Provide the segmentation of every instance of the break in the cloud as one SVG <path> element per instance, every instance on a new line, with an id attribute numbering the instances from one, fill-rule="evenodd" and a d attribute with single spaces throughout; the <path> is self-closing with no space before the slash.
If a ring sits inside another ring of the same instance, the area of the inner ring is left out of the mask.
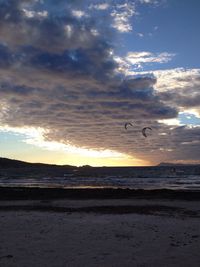
<path id="1" fill-rule="evenodd" d="M 86 7 L 78 1 L 58 1 L 57 5 L 52 1 L 10 1 L 0 1 L 0 118 L 2 129 L 25 128 L 44 129 L 37 138 L 29 139 L 29 143 L 41 145 L 60 145 L 66 149 L 72 147 L 86 151 L 90 150 L 102 152 L 107 151 L 113 155 L 127 155 L 153 162 L 167 159 L 180 160 L 186 160 L 188 155 L 193 161 L 199 159 L 199 154 L 196 143 L 199 137 L 200 131 L 199 127 L 179 127 L 165 124 L 163 120 L 170 119 L 176 119 L 180 110 L 199 107 L 197 86 L 199 81 L 199 69 L 195 77 L 185 77 L 182 70 L 182 81 L 174 74 L 174 78 L 170 73 L 159 71 L 151 74 L 137 73 L 131 73 L 130 64 L 164 63 L 172 58 L 173 54 L 168 53 L 154 54 L 150 52 L 130 52 L 124 59 L 115 54 L 114 39 L 112 32 L 113 26 L 120 32 L 129 32 L 132 28 L 129 19 L 135 12 L 135 5 L 128 1 L 115 5 L 110 14 L 105 2 L 96 4 L 92 2 Z M 141 127 L 152 126 L 154 134 L 145 141 L 141 135 Z M 134 127 L 127 131 L 123 130 L 125 121 L 133 121 Z M 168 79 L 172 79 L 167 90 L 163 90 L 164 76 Z M 183 85 L 178 90 L 174 90 L 178 82 Z M 101 22 L 104 12 L 106 12 L 105 24 Z M 189 94 L 188 84 L 193 89 L 193 94 Z M 175 74 L 177 70 L 170 70 Z M 98 12 L 92 13 L 95 8 Z M 119 72 L 120 68 L 125 70 Z"/>

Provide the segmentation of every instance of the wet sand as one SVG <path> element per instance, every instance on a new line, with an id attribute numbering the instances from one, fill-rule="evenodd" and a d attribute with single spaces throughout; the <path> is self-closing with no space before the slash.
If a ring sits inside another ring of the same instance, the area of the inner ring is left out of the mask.
<path id="1" fill-rule="evenodd" d="M 92 188 L 77 189 L 79 188 L 73 189 L 53 188 L 23 187 L 0 187 L 0 200 L 9 200 L 13 199 L 17 200 L 22 199 L 55 199 L 117 199 L 151 199 L 169 199 L 196 200 L 200 200 L 200 191 L 184 190 L 158 189 L 152 190 L 135 189 L 137 190 L 131 189 L 98 188 L 96 189 Z"/>
<path id="2" fill-rule="evenodd" d="M 67 267 L 81 267 L 85 266 L 92 267 L 134 267 L 177 266 L 184 267 L 188 266 L 199 267 L 200 259 L 200 202 L 197 198 L 189 200 L 163 197 L 154 199 L 138 198 L 83 198 L 77 199 L 67 198 L 18 199 L 13 194 L 13 200 L 1 199 L 0 204 L 0 266 L 5 267 Z"/>

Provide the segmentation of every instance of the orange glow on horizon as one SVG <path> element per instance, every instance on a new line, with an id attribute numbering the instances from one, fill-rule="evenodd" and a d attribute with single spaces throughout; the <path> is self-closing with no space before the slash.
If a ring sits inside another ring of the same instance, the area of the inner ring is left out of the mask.
<path id="1" fill-rule="evenodd" d="M 29 162 L 33 163 L 38 162 L 50 164 L 66 165 L 81 166 L 85 165 L 96 166 L 148 166 L 153 164 L 148 161 L 137 158 L 117 151 L 107 150 L 99 150 L 86 149 L 79 147 L 68 145 L 61 143 L 53 141 L 46 141 L 43 135 L 45 129 L 37 128 L 17 128 L 6 126 L 3 127 L 0 127 L 0 131 L 4 132 L 8 132 L 18 136 L 19 139 L 15 146 L 10 148 L 10 151 L 7 146 L 7 148 L 1 151 L 1 157 L 5 157 Z"/>

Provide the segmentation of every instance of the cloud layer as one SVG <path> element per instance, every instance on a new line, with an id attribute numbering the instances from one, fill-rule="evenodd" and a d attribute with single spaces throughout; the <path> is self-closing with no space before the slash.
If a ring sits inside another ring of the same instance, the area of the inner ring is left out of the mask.
<path id="1" fill-rule="evenodd" d="M 1 126 L 8 125 L 12 127 L 40 127 L 46 130 L 45 139 L 88 149 L 103 150 L 112 150 L 155 162 L 162 159 L 183 160 L 189 159 L 196 160 L 200 158 L 197 142 L 200 134 L 200 128 L 178 127 L 172 127 L 158 122 L 159 120 L 176 118 L 179 111 L 194 109 L 199 110 L 200 99 L 199 90 L 200 77 L 199 70 L 193 71 L 193 76 L 187 75 L 186 71 L 180 70 L 180 77 L 175 74 L 179 70 L 154 72 L 150 75 L 133 73 L 128 76 L 124 73 L 118 71 L 124 64 L 114 52 L 114 45 L 116 32 L 127 32 L 132 30 L 129 24 L 129 20 L 135 13 L 135 6 L 128 1 L 121 1 L 111 8 L 109 4 L 89 1 L 84 5 L 79 1 L 55 1 L 39 1 L 1 0 L 0 5 L 0 115 Z M 128 55 L 127 61 L 132 64 L 139 64 L 149 62 L 165 62 L 174 55 L 168 53 L 158 54 L 138 54 L 132 51 Z M 153 129 L 153 135 L 144 140 L 141 134 L 141 128 L 150 125 Z M 123 124 L 128 121 L 133 121 L 134 127 L 126 131 Z M 171 80 L 167 88 L 164 83 L 167 79 Z M 113 34 L 113 26 L 117 30 Z"/>

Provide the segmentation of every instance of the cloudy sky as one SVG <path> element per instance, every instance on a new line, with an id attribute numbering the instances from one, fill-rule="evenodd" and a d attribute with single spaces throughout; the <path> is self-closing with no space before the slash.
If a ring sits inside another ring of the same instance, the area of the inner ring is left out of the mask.
<path id="1" fill-rule="evenodd" d="M 94 0 L 0 0 L 0 156 L 35 162 L 43 162 L 63 164 L 103 166 L 148 165 L 156 164 L 162 161 L 193 163 L 200 163 L 200 40 L 199 30 L 200 20 L 199 14 L 200 6 L 199 0 L 131 0 L 112 0 L 108 1 Z M 141 134 L 142 127 L 151 127 L 152 131 L 147 132 L 147 139 Z M 131 122 L 133 127 L 124 128 L 125 122 Z"/>

